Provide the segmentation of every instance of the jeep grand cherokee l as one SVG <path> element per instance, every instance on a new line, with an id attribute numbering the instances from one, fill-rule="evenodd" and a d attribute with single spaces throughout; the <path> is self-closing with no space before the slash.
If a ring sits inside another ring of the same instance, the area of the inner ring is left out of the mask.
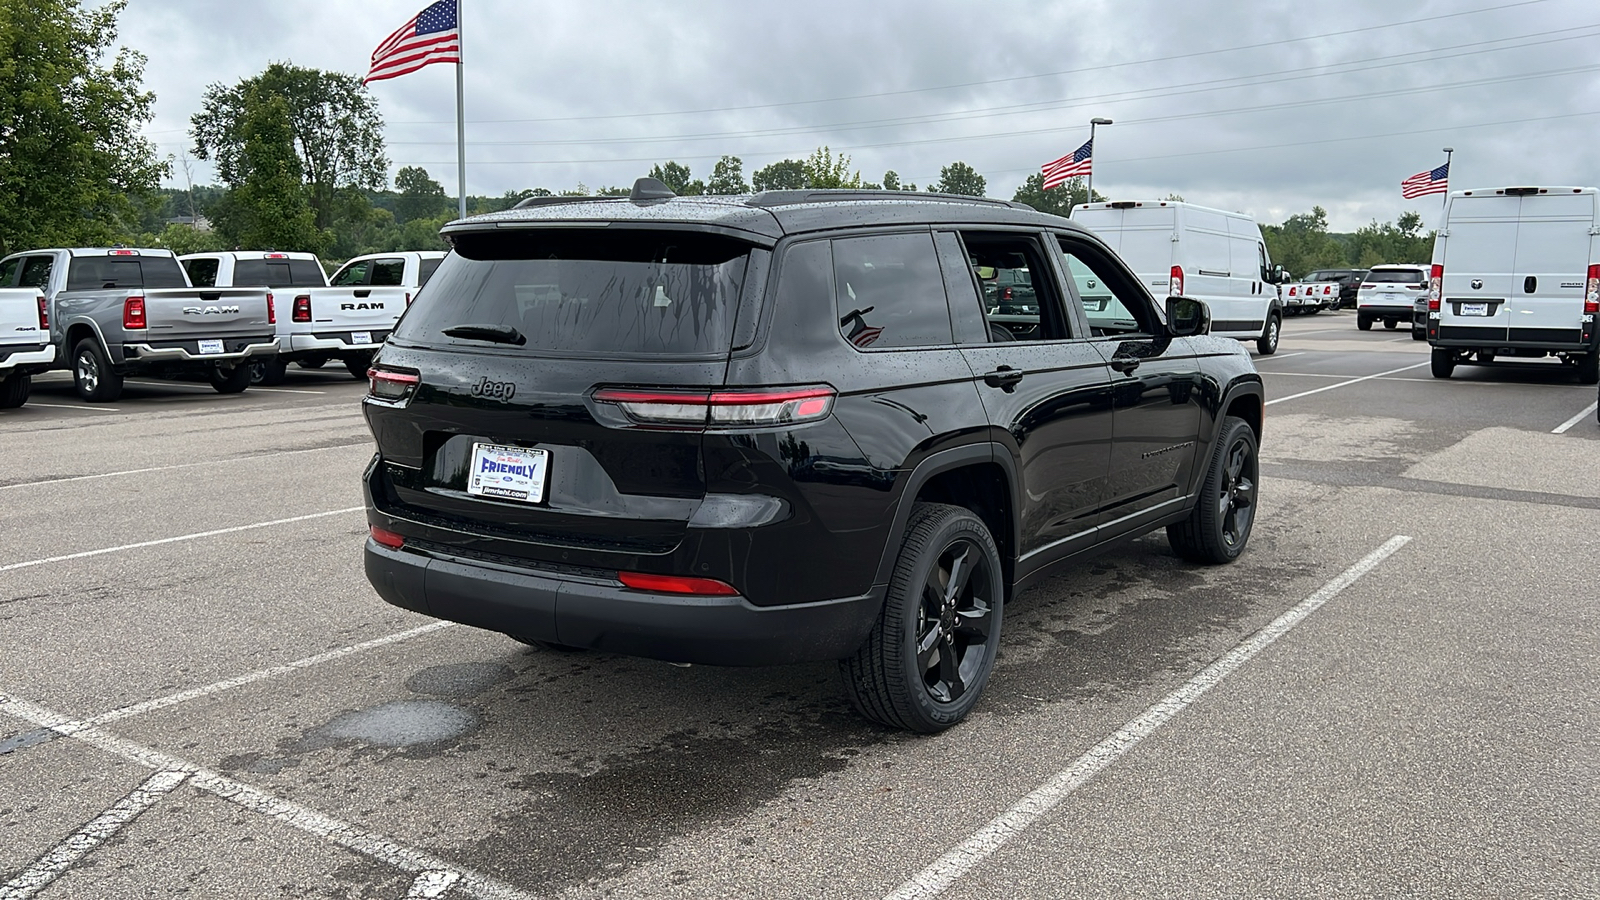
<path id="1" fill-rule="evenodd" d="M 1165 527 L 1174 551 L 1195 562 L 1228 563 L 1244 550 L 1255 515 L 1263 385 L 1239 342 L 1208 337 L 1204 304 L 1170 297 L 1163 311 L 1102 241 L 1067 220 L 999 201 L 913 193 L 784 191 L 729 198 L 680 198 L 647 178 L 627 198 L 543 198 L 445 227 L 454 249 L 380 350 L 363 407 L 379 448 L 364 476 L 370 525 L 365 571 L 382 598 L 401 607 L 499 632 L 537 646 L 597 649 L 679 662 L 744 665 L 839 659 L 847 693 L 860 713 L 888 726 L 933 733 L 960 720 L 975 704 L 994 666 L 1005 605 L 1029 584 L 1108 544 Z M 989 319 L 978 271 L 1028 272 L 1039 310 Z M 1081 298 L 1090 283 L 1100 296 L 1090 309 Z"/>

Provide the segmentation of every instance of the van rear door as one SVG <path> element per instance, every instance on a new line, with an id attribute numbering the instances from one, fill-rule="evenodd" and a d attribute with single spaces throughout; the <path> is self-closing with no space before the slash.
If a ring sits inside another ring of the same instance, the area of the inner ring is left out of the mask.
<path id="1" fill-rule="evenodd" d="M 1521 198 L 1494 193 L 1453 196 L 1448 214 L 1438 339 L 1442 341 L 1479 341 L 1492 345 L 1506 342 L 1511 318 L 1508 305 L 1516 287 L 1514 274 Z"/>
<path id="2" fill-rule="evenodd" d="M 1596 224 L 1596 194 L 1590 190 L 1550 189 L 1521 197 L 1515 257 L 1507 306 L 1509 310 L 1509 341 L 1577 345 L 1583 340 L 1582 322 L 1585 280 L 1590 259 L 1591 232 Z"/>

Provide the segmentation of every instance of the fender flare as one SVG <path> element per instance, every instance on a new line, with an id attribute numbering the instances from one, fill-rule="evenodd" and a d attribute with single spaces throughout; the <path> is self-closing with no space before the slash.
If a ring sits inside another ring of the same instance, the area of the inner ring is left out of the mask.
<path id="1" fill-rule="evenodd" d="M 106 359 L 118 365 L 122 361 L 113 355 L 99 322 L 89 315 L 76 314 L 63 324 L 61 333 L 62 337 L 57 359 L 57 363 L 65 363 L 65 367 L 70 370 L 73 366 L 71 359 L 74 348 L 68 338 L 75 327 L 88 326 Z"/>
<path id="2" fill-rule="evenodd" d="M 1019 481 L 1011 452 L 1003 445 L 991 441 L 937 451 L 924 458 L 907 475 L 893 514 L 874 582 L 875 587 L 887 584 L 894 570 L 916 495 L 928 481 L 941 473 L 971 465 L 991 463 L 998 465 L 1004 472 L 1010 509 L 1013 550 L 1020 526 L 1020 508 L 1017 499 Z M 1008 564 L 1014 560 L 1002 560 Z"/>
<path id="3" fill-rule="evenodd" d="M 1189 493 L 1192 497 L 1198 492 L 1220 437 L 1227 418 L 1227 411 L 1234 401 L 1244 396 L 1254 396 L 1260 405 L 1261 420 L 1257 436 L 1258 444 L 1264 433 L 1265 403 L 1264 384 L 1259 380 L 1253 381 L 1236 378 L 1223 390 L 1206 445 L 1206 456 L 1197 458 L 1191 478 Z"/>

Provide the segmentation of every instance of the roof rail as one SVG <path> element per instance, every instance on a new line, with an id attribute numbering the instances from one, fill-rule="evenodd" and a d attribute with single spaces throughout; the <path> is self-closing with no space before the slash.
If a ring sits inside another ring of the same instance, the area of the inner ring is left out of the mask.
<path id="1" fill-rule="evenodd" d="M 601 196 L 560 196 L 538 196 L 526 198 L 520 201 L 511 208 L 516 209 L 521 209 L 552 205 L 626 199 L 626 197 L 605 195 Z"/>
<path id="2" fill-rule="evenodd" d="M 991 198 L 929 192 L 847 189 L 800 189 L 796 190 L 776 190 L 759 192 L 745 199 L 745 205 L 760 208 L 770 208 L 811 203 L 834 201 L 884 200 L 912 200 L 970 204 L 1029 209 L 1025 204 Z"/>

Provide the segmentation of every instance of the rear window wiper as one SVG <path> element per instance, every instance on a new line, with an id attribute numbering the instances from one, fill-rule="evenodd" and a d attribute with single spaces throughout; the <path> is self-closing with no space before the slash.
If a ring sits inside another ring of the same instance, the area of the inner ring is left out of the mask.
<path id="1" fill-rule="evenodd" d="M 526 337 L 516 328 L 506 325 L 466 324 L 443 329 L 442 333 L 450 337 L 471 340 L 477 340 L 521 346 L 526 345 Z"/>

